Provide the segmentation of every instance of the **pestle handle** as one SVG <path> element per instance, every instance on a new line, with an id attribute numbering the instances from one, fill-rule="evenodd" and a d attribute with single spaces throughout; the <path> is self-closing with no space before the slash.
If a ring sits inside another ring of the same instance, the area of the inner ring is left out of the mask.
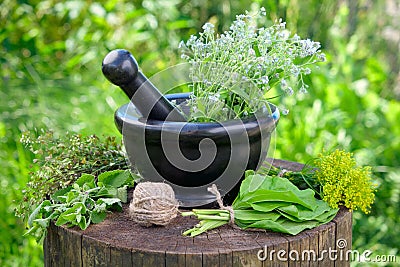
<path id="1" fill-rule="evenodd" d="M 110 52 L 104 59 L 102 65 L 102 72 L 107 79 L 114 84 L 120 87 L 131 100 L 136 107 L 141 113 L 144 118 L 163 121 L 186 121 L 185 117 L 171 102 L 167 100 L 151 82 L 139 71 L 137 62 L 128 50 L 117 49 Z"/>

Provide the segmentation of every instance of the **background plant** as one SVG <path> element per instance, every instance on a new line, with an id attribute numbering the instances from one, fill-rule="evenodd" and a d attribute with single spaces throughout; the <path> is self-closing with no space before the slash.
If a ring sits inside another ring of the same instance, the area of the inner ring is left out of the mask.
<path id="1" fill-rule="evenodd" d="M 226 31 L 236 15 L 247 9 L 255 11 L 264 6 L 273 20 L 281 18 L 286 21 L 289 30 L 319 41 L 328 59 L 307 80 L 309 95 L 286 99 L 285 105 L 290 107 L 291 112 L 279 122 L 274 157 L 304 162 L 313 158 L 324 148 L 328 149 L 339 147 L 352 152 L 360 165 L 372 165 L 373 178 L 378 184 L 375 202 L 368 217 L 354 211 L 353 249 L 371 249 L 376 254 L 399 254 L 400 232 L 399 226 L 400 200 L 400 126 L 397 120 L 400 116 L 399 50 L 400 9 L 396 0 L 351 0 L 269 1 L 256 0 L 251 4 L 247 1 L 191 1 L 181 0 L 165 1 L 145 0 L 123 1 L 104 0 L 94 1 L 21 1 L 5 0 L 0 3 L 0 98 L 0 163 L 1 169 L 0 214 L 0 266 L 42 266 L 42 251 L 33 238 L 23 238 L 24 225 L 15 215 L 15 200 L 19 201 L 23 196 L 21 190 L 29 180 L 29 166 L 34 156 L 19 143 L 22 132 L 36 128 L 51 128 L 58 138 L 68 132 L 87 134 L 120 136 L 113 124 L 113 113 L 119 105 L 126 103 L 126 97 L 118 88 L 110 86 L 101 73 L 100 66 L 103 56 L 113 48 L 125 48 L 132 51 L 143 70 L 148 76 L 180 61 L 179 52 L 175 50 L 180 42 L 199 32 L 206 21 L 215 24 L 215 31 Z"/>

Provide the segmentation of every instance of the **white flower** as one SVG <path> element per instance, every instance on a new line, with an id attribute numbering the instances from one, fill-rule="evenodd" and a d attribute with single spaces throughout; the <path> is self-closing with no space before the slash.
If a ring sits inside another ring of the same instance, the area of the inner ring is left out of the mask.
<path id="1" fill-rule="evenodd" d="M 189 48 L 190 47 L 194 45 L 195 45 L 197 38 L 197 36 L 193 35 L 192 34 L 186 44 Z"/>
<path id="2" fill-rule="evenodd" d="M 297 76 L 300 74 L 300 69 L 295 65 L 293 65 L 290 70 L 291 74 L 296 77 Z"/>
<path id="3" fill-rule="evenodd" d="M 286 88 L 288 85 L 286 80 L 284 79 L 282 79 L 281 82 L 281 86 L 282 88 Z"/>
<path id="4" fill-rule="evenodd" d="M 325 62 L 326 61 L 326 57 L 324 53 L 319 53 L 318 52 L 317 57 L 320 61 Z"/>
<path id="5" fill-rule="evenodd" d="M 208 22 L 206 23 L 202 26 L 202 30 L 203 29 L 205 34 L 210 34 L 210 35 L 214 34 L 214 28 L 215 26 L 211 23 Z"/>
<path id="6" fill-rule="evenodd" d="M 267 84 L 268 84 L 269 80 L 268 76 L 262 76 L 261 79 L 262 83 Z"/>
<path id="7" fill-rule="evenodd" d="M 285 94 L 292 95 L 293 95 L 294 91 L 293 91 L 292 87 L 287 87 L 285 91 L 287 93 Z"/>
<path id="8" fill-rule="evenodd" d="M 300 89 L 299 92 L 299 93 L 304 94 L 308 93 L 308 89 L 307 91 L 308 85 L 303 84 Z"/>
<path id="9" fill-rule="evenodd" d="M 219 99 L 220 95 L 218 94 L 210 94 L 208 98 L 211 100 L 216 102 L 220 100 Z"/>
<path id="10" fill-rule="evenodd" d="M 301 46 L 302 50 L 300 53 L 300 56 L 303 57 L 309 56 L 315 54 L 318 50 L 320 48 L 320 44 L 321 43 L 312 41 L 309 39 L 305 39 L 307 40 L 300 40 L 299 42 Z"/>
<path id="11" fill-rule="evenodd" d="M 282 114 L 284 115 L 288 115 L 289 114 L 289 110 L 285 108 L 282 108 Z"/>
<path id="12" fill-rule="evenodd" d="M 250 48 L 248 51 L 249 56 L 255 56 L 256 54 L 254 49 Z"/>
<path id="13" fill-rule="evenodd" d="M 261 7 L 260 9 L 260 13 L 262 16 L 266 16 L 266 11 L 265 7 Z"/>

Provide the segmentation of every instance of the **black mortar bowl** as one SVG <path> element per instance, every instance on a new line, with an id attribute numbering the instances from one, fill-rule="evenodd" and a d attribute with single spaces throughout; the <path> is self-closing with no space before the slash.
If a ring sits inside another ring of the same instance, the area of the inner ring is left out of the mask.
<path id="1" fill-rule="evenodd" d="M 160 182 L 167 182 L 173 187 L 177 199 L 183 207 L 193 207 L 206 205 L 214 201 L 216 197 L 207 191 L 207 187 L 215 183 L 222 194 L 226 203 L 231 203 L 239 190 L 240 182 L 243 178 L 245 170 L 257 170 L 261 165 L 267 154 L 272 134 L 278 122 L 280 115 L 277 107 L 270 105 L 270 109 L 266 108 L 254 116 L 239 120 L 232 120 L 220 123 L 207 123 L 179 122 L 148 120 L 143 119 L 140 113 L 131 102 L 119 108 L 115 113 L 115 122 L 118 129 L 122 134 L 125 148 L 130 162 L 140 173 L 145 181 Z M 168 100 L 181 104 L 183 111 L 187 113 L 188 107 L 183 104 L 190 97 L 188 93 L 165 95 Z"/>

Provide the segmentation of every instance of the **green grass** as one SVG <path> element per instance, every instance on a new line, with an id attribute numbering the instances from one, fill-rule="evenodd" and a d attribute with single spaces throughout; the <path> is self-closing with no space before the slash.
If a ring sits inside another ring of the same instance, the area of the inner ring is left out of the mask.
<path id="1" fill-rule="evenodd" d="M 68 131 L 89 134 L 120 136 L 114 125 L 113 113 L 117 107 L 127 102 L 125 95 L 117 88 L 109 84 L 101 74 L 101 60 L 110 49 L 125 48 L 133 52 L 143 70 L 148 76 L 181 61 L 176 48 L 181 40 L 198 31 L 204 22 L 211 19 L 221 31 L 238 14 L 249 8 L 248 1 L 212 1 L 199 2 L 174 0 L 174 5 L 151 0 L 142 5 L 142 1 L 68 1 L 54 5 L 49 1 L 18 1 L 5 0 L 0 5 L 0 82 L 0 204 L 0 266 L 42 266 L 42 250 L 32 238 L 22 236 L 25 231 L 24 224 L 14 216 L 15 203 L 23 197 L 23 187 L 28 182 L 32 155 L 18 143 L 23 131 L 44 128 L 61 135 Z M 396 47 L 379 37 L 383 28 L 390 25 L 389 17 L 384 13 L 383 0 L 375 1 L 372 6 L 364 8 L 360 0 L 342 4 L 332 0 L 318 1 L 314 0 L 299 4 L 295 1 L 269 1 L 263 4 L 273 17 L 283 17 L 288 23 L 288 27 L 297 31 L 301 36 L 320 41 L 328 55 L 328 61 L 309 78 L 310 90 L 308 95 L 286 99 L 284 103 L 290 110 L 289 115 L 282 117 L 277 129 L 275 157 L 307 163 L 323 149 L 343 148 L 354 153 L 359 164 L 374 166 L 374 179 L 379 185 L 371 215 L 354 212 L 353 237 L 353 249 L 371 249 L 376 254 L 399 254 L 400 234 L 399 224 L 400 202 L 400 108 L 399 97 L 394 89 L 400 58 Z M 256 10 L 262 1 L 254 1 L 253 6 Z"/>

